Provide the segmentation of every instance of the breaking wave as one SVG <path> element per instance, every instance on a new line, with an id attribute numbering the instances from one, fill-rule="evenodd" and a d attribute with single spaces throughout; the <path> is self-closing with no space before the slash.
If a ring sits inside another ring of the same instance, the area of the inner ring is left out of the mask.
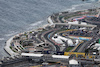
<path id="1" fill-rule="evenodd" d="M 44 20 L 43 20 L 30 24 L 29 28 L 27 28 L 27 30 L 36 29 L 42 27 L 44 24 Z"/>
<path id="2" fill-rule="evenodd" d="M 4 38 L 0 38 L 0 41 L 5 40 Z"/>

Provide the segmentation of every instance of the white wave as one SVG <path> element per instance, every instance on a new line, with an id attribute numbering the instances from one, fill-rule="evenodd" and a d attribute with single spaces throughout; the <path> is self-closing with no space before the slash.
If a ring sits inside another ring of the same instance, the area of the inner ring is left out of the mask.
<path id="1" fill-rule="evenodd" d="M 44 22 L 42 21 L 44 20 L 36 22 L 32 24 L 31 25 L 31 26 L 35 26 Z"/>
<path id="2" fill-rule="evenodd" d="M 77 5 L 72 5 L 72 11 L 73 9 L 74 7 L 74 11 L 80 10 L 89 9 L 98 8 L 100 5 L 98 2 L 94 2 L 96 3 L 85 3 Z"/>
<path id="3" fill-rule="evenodd" d="M 26 29 L 28 30 L 36 29 L 44 25 L 43 22 L 45 21 L 43 20 L 36 22 L 32 24 L 30 24 L 29 28 Z"/>
<path id="4" fill-rule="evenodd" d="M 4 35 L 7 36 L 12 36 L 18 33 L 19 32 L 11 31 L 7 34 Z"/>
<path id="5" fill-rule="evenodd" d="M 71 12 L 76 11 L 82 9 L 80 10 L 84 9 L 83 10 L 87 8 L 90 8 L 92 6 L 89 6 L 93 4 L 91 3 L 83 3 L 81 4 L 73 5 L 70 7 L 71 8 L 63 11 L 73 11 Z"/>
<path id="6" fill-rule="evenodd" d="M 2 40 L 4 40 L 4 38 L 0 38 L 0 42 Z"/>

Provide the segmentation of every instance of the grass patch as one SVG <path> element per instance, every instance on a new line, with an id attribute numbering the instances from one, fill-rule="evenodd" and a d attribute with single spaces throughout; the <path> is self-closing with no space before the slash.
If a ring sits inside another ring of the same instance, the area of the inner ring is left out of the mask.
<path id="1" fill-rule="evenodd" d="M 13 52 L 16 52 L 11 45 L 10 48 Z"/>
<path id="2" fill-rule="evenodd" d="M 11 45 L 10 48 L 11 49 L 12 49 Z"/>
<path id="3" fill-rule="evenodd" d="M 57 31 L 56 30 L 55 34 L 60 32 L 63 31 L 70 30 L 68 29 L 61 29 Z"/>
<path id="4" fill-rule="evenodd" d="M 25 49 L 21 46 L 20 45 L 21 49 Z"/>
<path id="5" fill-rule="evenodd" d="M 67 52 L 73 49 L 75 47 L 69 47 L 66 49 L 66 53 Z"/>

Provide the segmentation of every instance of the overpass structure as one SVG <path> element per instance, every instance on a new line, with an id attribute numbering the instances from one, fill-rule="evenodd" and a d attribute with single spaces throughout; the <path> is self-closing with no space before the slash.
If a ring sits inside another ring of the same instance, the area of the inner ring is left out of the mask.
<path id="1" fill-rule="evenodd" d="M 50 61 L 55 62 L 62 61 L 67 62 L 69 58 L 69 56 L 60 55 L 56 55 L 46 54 L 40 54 L 28 53 L 21 53 L 21 56 L 24 57 L 28 57 L 33 60 L 38 61 L 42 60 L 43 61 L 48 61 L 49 62 Z"/>
<path id="2" fill-rule="evenodd" d="M 71 26 L 76 26 L 85 27 L 89 27 L 93 29 L 96 27 L 97 27 L 97 25 L 93 25 L 87 24 L 88 25 L 80 24 L 75 24 L 63 23 L 54 23 L 54 25 L 69 25 L 69 30 Z"/>

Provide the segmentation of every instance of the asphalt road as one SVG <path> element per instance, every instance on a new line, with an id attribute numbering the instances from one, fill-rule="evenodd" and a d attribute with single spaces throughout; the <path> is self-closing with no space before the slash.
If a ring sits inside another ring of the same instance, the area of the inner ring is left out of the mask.
<path id="1" fill-rule="evenodd" d="M 56 46 L 56 51 L 60 51 L 60 48 L 56 45 L 55 44 L 55 43 L 51 41 L 48 37 L 49 34 L 55 31 L 53 30 L 48 32 L 44 35 L 45 40 L 49 41 L 55 48 Z"/>

